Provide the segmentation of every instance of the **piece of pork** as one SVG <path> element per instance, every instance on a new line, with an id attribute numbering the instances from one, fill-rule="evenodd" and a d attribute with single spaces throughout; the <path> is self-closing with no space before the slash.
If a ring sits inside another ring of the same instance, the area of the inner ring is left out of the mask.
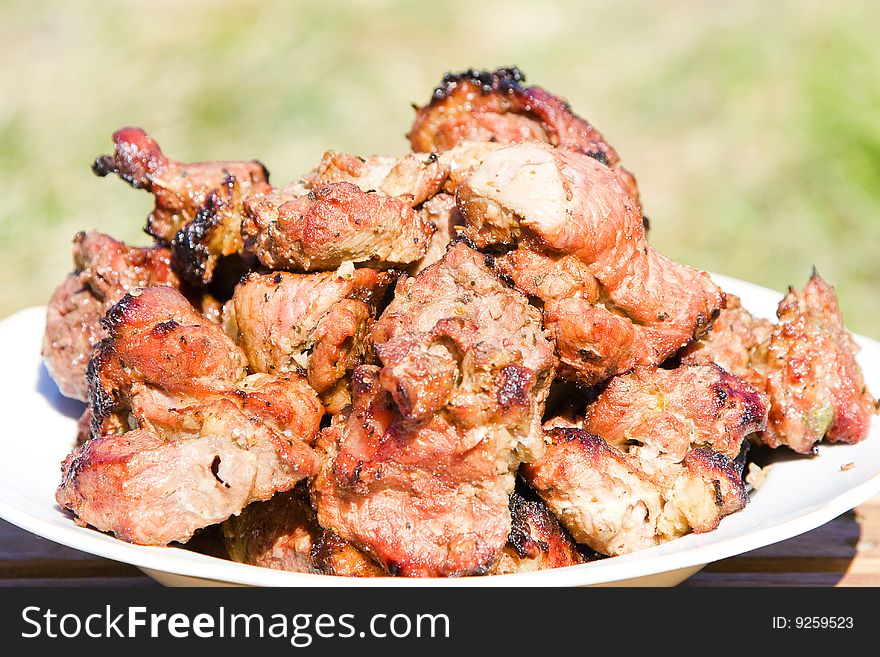
<path id="1" fill-rule="evenodd" d="M 305 370 L 310 384 L 324 399 L 330 413 L 337 413 L 350 399 L 348 379 L 351 371 L 365 360 L 368 350 L 366 339 L 380 303 L 394 278 L 393 274 L 366 268 L 357 268 L 347 272 L 338 272 L 251 274 L 237 286 L 232 300 L 238 341 L 246 354 L 251 371 L 273 374 Z"/>
<path id="2" fill-rule="evenodd" d="M 548 142 L 552 145 L 578 149 L 613 166 L 620 160 L 618 154 L 589 123 L 574 113 L 565 101 L 537 86 L 524 87 L 525 75 L 516 67 L 485 71 L 468 70 L 460 73 L 446 73 L 426 106 L 416 108 L 416 118 L 407 136 L 415 152 L 447 151 L 465 140 L 507 143 L 535 140 Z"/>
<path id="3" fill-rule="evenodd" d="M 780 303 L 777 312 L 778 324 L 753 317 L 734 299 L 714 323 L 711 333 L 683 353 L 682 363 L 718 362 L 768 395 L 770 406 L 767 430 L 757 434 L 760 441 L 772 447 L 786 446 L 799 453 L 810 454 L 824 437 L 833 442 L 855 443 L 867 437 L 871 418 L 877 409 L 877 402 L 867 389 L 862 372 L 856 360 L 857 345 L 843 324 L 834 290 L 814 272 L 803 290 L 791 290 Z"/>
<path id="4" fill-rule="evenodd" d="M 180 293 L 169 287 L 151 287 L 128 294 L 106 314 L 103 323 L 109 337 L 99 344 L 89 366 L 92 438 L 75 450 L 64 463 L 62 481 L 55 496 L 60 505 L 74 512 L 80 521 L 137 543 L 160 545 L 187 540 L 197 529 L 223 520 L 253 501 L 267 499 L 319 471 L 319 456 L 308 446 L 318 431 L 323 410 L 319 399 L 302 376 L 291 374 L 275 377 L 264 374 L 246 376 L 246 357 L 218 326 L 197 313 Z"/>
<path id="5" fill-rule="evenodd" d="M 245 218 L 241 227 L 246 249 L 255 255 L 264 266 L 274 269 L 290 269 L 309 271 L 336 269 L 345 262 L 368 263 L 383 269 L 403 266 L 422 258 L 434 229 L 408 203 L 399 197 L 364 191 L 350 182 L 337 182 L 313 188 L 307 195 L 301 196 L 274 189 L 264 195 L 251 197 L 244 202 Z"/>
<path id="6" fill-rule="evenodd" d="M 548 258 L 550 268 L 559 266 L 552 261 L 571 255 L 583 264 L 583 272 L 596 279 L 575 296 L 549 297 L 550 307 L 545 306 L 545 319 L 556 338 L 558 350 L 565 366 L 561 373 L 589 386 L 639 365 L 657 365 L 684 346 L 703 334 L 722 305 L 723 295 L 705 273 L 671 261 L 648 245 L 638 202 L 605 165 L 581 153 L 554 148 L 546 144 L 531 142 L 504 147 L 489 154 L 457 191 L 458 208 L 467 223 L 462 232 L 479 247 L 520 245 Z"/>
<path id="7" fill-rule="evenodd" d="M 307 487 L 299 485 L 291 491 L 277 494 L 271 500 L 250 504 L 242 512 L 223 523 L 223 534 L 230 558 L 239 562 L 278 570 L 355 577 L 374 577 L 386 574 L 379 566 L 356 548 L 320 526 L 310 503 Z"/>
<path id="8" fill-rule="evenodd" d="M 736 464 L 729 458 L 705 448 L 690 450 L 680 465 L 668 465 L 660 471 L 646 472 L 641 459 L 610 445 L 600 437 L 578 428 L 552 428 L 547 431 L 545 455 L 536 462 L 522 465 L 522 474 L 576 540 L 605 555 L 616 556 L 651 547 L 684 535 L 690 531 L 704 532 L 713 530 L 724 516 L 743 508 L 747 500 L 745 488 Z"/>
<path id="9" fill-rule="evenodd" d="M 593 402 L 587 405 L 583 428 L 590 433 L 601 436 L 609 444 L 630 452 L 637 450 L 641 458 L 663 458 L 679 464 L 691 449 L 704 446 L 733 460 L 738 457 L 746 437 L 767 427 L 768 402 L 764 395 L 744 381 L 711 363 L 704 366 L 684 366 L 669 370 L 658 368 L 637 368 L 631 373 L 613 378 Z"/>
<path id="10" fill-rule="evenodd" d="M 50 375 L 64 396 L 86 401 L 87 395 L 86 369 L 94 346 L 107 336 L 100 322 L 106 311 L 131 289 L 153 285 L 179 286 L 179 282 L 170 265 L 170 252 L 164 247 L 142 248 L 128 246 L 106 235 L 95 232 L 80 232 L 73 239 L 73 256 L 75 269 L 54 292 L 48 304 L 42 351 L 43 360 Z"/>
<path id="11" fill-rule="evenodd" d="M 149 191 L 155 198 L 155 208 L 148 218 L 145 231 L 159 242 L 172 248 L 176 265 L 184 279 L 193 284 L 210 283 L 219 259 L 242 252 L 240 231 L 243 199 L 268 189 L 268 171 L 259 161 L 220 161 L 185 163 L 166 157 L 156 142 L 142 128 L 126 127 L 113 133 L 114 155 L 98 156 L 92 170 L 101 177 L 114 173 L 134 188 Z"/>
<path id="12" fill-rule="evenodd" d="M 445 576 L 486 573 L 494 566 L 511 530 L 508 498 L 519 462 L 537 457 L 543 449 L 540 420 L 554 365 L 551 349 L 541 331 L 539 314 L 521 295 L 505 287 L 485 266 L 484 256 L 462 244 L 455 244 L 438 263 L 397 284 L 394 299 L 373 328 L 372 335 L 382 367 L 361 366 L 353 372 L 353 409 L 321 434 L 319 443 L 327 453 L 326 465 L 312 487 L 320 523 L 375 558 L 389 573 L 410 576 Z"/>

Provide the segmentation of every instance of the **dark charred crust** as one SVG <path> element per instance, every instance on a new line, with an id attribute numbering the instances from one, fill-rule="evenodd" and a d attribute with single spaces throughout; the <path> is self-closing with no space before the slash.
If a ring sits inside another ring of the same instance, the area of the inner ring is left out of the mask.
<path id="1" fill-rule="evenodd" d="M 133 306 L 137 305 L 137 294 L 127 293 L 122 299 L 111 307 L 104 316 L 101 321 L 101 325 L 106 331 L 112 335 L 117 327 L 121 325 L 127 318 Z"/>
<path id="2" fill-rule="evenodd" d="M 591 151 L 586 154 L 599 162 L 605 166 L 609 166 L 609 161 L 607 153 L 604 151 Z"/>
<path id="3" fill-rule="evenodd" d="M 89 405 L 92 410 L 92 415 L 90 425 L 90 432 L 93 437 L 99 435 L 103 420 L 113 412 L 118 404 L 117 395 L 112 391 L 105 389 L 101 376 L 101 372 L 115 356 L 115 351 L 113 347 L 113 342 L 110 338 L 106 338 L 97 344 L 87 367 L 86 377 L 88 388 Z"/>
<path id="4" fill-rule="evenodd" d="M 715 502 L 716 506 L 720 508 L 724 505 L 724 500 L 721 487 L 721 484 L 719 480 L 713 480 L 712 483 L 714 490 Z"/>
<path id="5" fill-rule="evenodd" d="M 720 507 L 725 506 L 726 501 L 725 489 L 735 497 L 734 501 L 740 506 L 744 506 L 748 498 L 745 486 L 741 476 L 741 470 L 732 459 L 723 454 L 714 451 L 708 448 L 698 448 L 688 452 L 684 462 L 689 471 L 700 477 L 714 488 L 716 504 Z"/>
<path id="6" fill-rule="evenodd" d="M 599 436 L 590 433 L 584 430 L 575 428 L 557 427 L 547 432 L 552 442 L 559 443 L 577 443 L 589 451 L 608 450 L 610 449 L 604 439 Z"/>
<path id="7" fill-rule="evenodd" d="M 175 235 L 171 243 L 172 264 L 182 279 L 191 284 L 199 286 L 208 283 L 210 279 L 209 264 L 211 253 L 207 243 L 221 220 L 217 211 L 222 202 L 217 194 L 212 194 L 193 219 L 182 227 Z"/>
<path id="8" fill-rule="evenodd" d="M 525 76 L 518 68 L 514 67 L 501 68 L 491 71 L 471 69 L 456 73 L 449 72 L 445 73 L 440 84 L 435 89 L 432 94 L 432 103 L 438 102 L 447 98 L 464 83 L 476 87 L 484 95 L 494 93 L 513 93 L 517 91 L 524 91 L 522 84 L 526 80 Z"/>
<path id="9" fill-rule="evenodd" d="M 511 512 L 511 531 L 508 538 L 508 543 L 521 558 L 533 559 L 539 556 L 541 552 L 547 552 L 550 548 L 549 544 L 544 541 L 536 540 L 532 537 L 529 522 L 530 516 L 539 516 L 540 510 L 537 503 L 528 501 L 514 491 L 509 500 L 509 508 Z"/>
<path id="10" fill-rule="evenodd" d="M 181 326 L 176 320 L 167 320 L 159 323 L 154 326 L 151 331 L 154 336 L 165 336 L 177 330 Z"/>
<path id="11" fill-rule="evenodd" d="M 460 243 L 466 245 L 469 249 L 478 250 L 476 245 L 466 234 L 459 232 L 452 238 L 447 246 L 447 251 L 454 247 L 456 245 Z"/>
<path id="12" fill-rule="evenodd" d="M 728 406 L 740 409 L 738 420 L 740 427 L 756 426 L 755 431 L 760 431 L 766 428 L 768 408 L 759 392 L 737 377 L 714 365 L 720 376 L 719 380 L 714 387 L 715 398 L 719 409 Z"/>
<path id="13" fill-rule="evenodd" d="M 748 440 L 744 440 L 741 446 L 740 451 L 736 458 L 733 461 L 733 466 L 741 477 L 742 476 L 750 449 L 751 449 L 751 444 Z"/>
<path id="14" fill-rule="evenodd" d="M 221 459 L 219 455 L 215 455 L 210 465 L 210 470 L 212 474 L 216 481 L 227 488 L 227 490 L 231 486 L 219 476 L 219 468 L 221 463 Z"/>
<path id="15" fill-rule="evenodd" d="M 651 226 L 650 220 L 647 216 L 643 215 L 642 218 L 642 223 L 645 231 L 648 232 L 650 229 L 650 224 Z"/>
<path id="16" fill-rule="evenodd" d="M 503 368 L 499 374 L 499 386 L 496 394 L 498 402 L 503 409 L 507 410 L 512 407 L 524 407 L 529 405 L 529 393 L 533 386 L 533 376 L 531 370 L 522 366 L 514 364 Z"/>
<path id="17" fill-rule="evenodd" d="M 103 155 L 96 158 L 93 163 L 91 168 L 94 174 L 100 177 L 105 177 L 110 174 L 117 172 L 113 156 L 107 155 Z"/>

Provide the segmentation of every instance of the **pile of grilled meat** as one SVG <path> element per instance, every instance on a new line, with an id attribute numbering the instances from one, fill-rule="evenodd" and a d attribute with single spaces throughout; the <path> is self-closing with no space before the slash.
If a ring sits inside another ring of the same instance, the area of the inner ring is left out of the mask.
<path id="1" fill-rule="evenodd" d="M 186 543 L 198 529 L 221 524 L 231 559 L 272 568 L 349 576 L 454 576 L 509 573 L 559 567 L 648 548 L 692 532 L 708 532 L 748 502 L 742 473 L 749 442 L 810 454 L 820 440 L 853 443 L 864 439 L 877 404 L 867 390 L 832 289 L 816 274 L 780 302 L 777 323 L 755 318 L 703 272 L 672 261 L 649 245 L 636 180 L 601 134 L 557 96 L 526 82 L 517 69 L 447 74 L 407 134 L 413 151 L 401 157 L 361 156 L 329 151 L 311 173 L 281 188 L 257 160 L 185 163 L 168 158 L 143 130 L 128 127 L 114 133 L 115 152 L 94 161 L 97 176 L 115 175 L 156 198 L 146 229 L 155 246 L 133 248 L 97 232 L 74 237 L 74 267 L 49 304 L 43 357 L 62 394 L 87 402 L 77 445 L 64 463 L 56 500 L 82 523 L 138 544 Z"/>

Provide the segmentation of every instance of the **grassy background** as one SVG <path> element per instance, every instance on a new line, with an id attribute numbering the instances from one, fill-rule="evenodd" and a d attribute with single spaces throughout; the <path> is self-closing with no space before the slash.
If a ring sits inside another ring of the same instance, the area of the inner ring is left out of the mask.
<path id="1" fill-rule="evenodd" d="M 404 152 L 412 102 L 424 103 L 445 70 L 518 64 L 534 82 L 568 98 L 618 149 L 626 166 L 638 175 L 654 244 L 676 259 L 778 289 L 805 281 L 813 264 L 838 289 L 847 322 L 856 331 L 880 337 L 880 316 L 875 306 L 880 287 L 880 3 L 807 1 L 677 2 L 425 2 L 366 1 L 342 3 L 172 2 L 168 1 L 45 3 L 3 0 L 0 17 L 0 315 L 44 301 L 70 266 L 69 240 L 77 229 L 98 229 L 143 244 L 142 225 L 152 200 L 114 179 L 97 179 L 88 170 L 93 157 L 110 149 L 110 132 L 126 123 L 146 127 L 169 154 L 179 159 L 261 158 L 279 184 L 309 169 L 327 147 L 368 154 Z"/>

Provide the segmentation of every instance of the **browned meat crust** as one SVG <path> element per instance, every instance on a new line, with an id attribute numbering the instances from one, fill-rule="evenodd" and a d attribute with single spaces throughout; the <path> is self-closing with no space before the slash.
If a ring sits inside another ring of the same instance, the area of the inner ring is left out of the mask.
<path id="1" fill-rule="evenodd" d="M 187 540 L 199 528 L 220 522 L 252 501 L 269 499 L 275 492 L 289 490 L 299 481 L 318 472 L 319 457 L 308 445 L 318 430 L 323 410 L 316 394 L 300 376 L 246 375 L 246 359 L 237 346 L 213 323 L 197 314 L 179 292 L 169 287 L 151 287 L 126 296 L 106 314 L 103 324 L 109 335 L 97 348 L 89 367 L 93 437 L 67 458 L 56 497 L 58 504 L 75 512 L 80 521 L 133 542 L 158 545 Z"/>
<path id="2" fill-rule="evenodd" d="M 712 325 L 710 331 L 699 340 L 686 347 L 681 356 L 682 363 L 700 364 L 715 363 L 724 369 L 749 381 L 754 374 L 751 361 L 754 354 L 758 347 L 769 338 L 773 325 L 770 321 L 754 317 L 742 306 L 739 298 L 731 294 L 725 294 L 725 305 Z M 764 389 L 758 379 L 754 383 Z"/>
<path id="3" fill-rule="evenodd" d="M 94 346 L 107 335 L 99 323 L 105 312 L 129 290 L 139 287 L 153 285 L 178 286 L 178 281 L 170 266 L 170 252 L 163 247 L 145 248 L 130 247 L 98 232 L 87 233 L 79 232 L 73 240 L 73 254 L 75 269 L 55 291 L 49 302 L 42 348 L 42 355 L 47 369 L 63 395 L 85 401 L 87 397 L 86 369 Z"/>
<path id="4" fill-rule="evenodd" d="M 275 189 L 262 196 L 249 198 L 244 203 L 246 215 L 241 228 L 246 248 L 258 258 L 263 265 L 276 269 L 294 269 L 307 271 L 335 269 L 345 262 L 367 262 L 383 268 L 405 265 L 423 257 L 433 230 L 409 204 L 400 198 L 372 192 L 365 192 L 351 182 L 339 182 L 315 188 L 304 197 Z"/>
<path id="5" fill-rule="evenodd" d="M 364 362 L 368 348 L 365 341 L 380 302 L 394 278 L 394 274 L 360 267 L 345 275 L 334 272 L 304 274 L 282 273 L 249 275 L 236 289 L 233 300 L 239 343 L 247 356 L 251 371 L 274 374 L 305 369 L 310 384 L 332 407 L 327 412 L 336 413 L 349 401 L 347 377 L 356 366 Z"/>
<path id="6" fill-rule="evenodd" d="M 769 446 L 787 445 L 796 451 L 806 453 L 824 436 L 831 442 L 857 443 L 867 436 L 871 416 L 877 411 L 876 400 L 868 391 L 860 368 L 855 357 L 858 348 L 850 333 L 844 327 L 834 290 L 814 272 L 804 289 L 799 291 L 792 289 L 780 303 L 777 312 L 779 323 L 756 355 L 757 370 L 767 379 L 767 391 L 771 399 L 771 409 L 767 431 L 761 437 Z"/>
<path id="7" fill-rule="evenodd" d="M 638 368 L 629 374 L 613 378 L 596 400 L 587 406 L 583 428 L 589 432 L 601 436 L 610 444 L 631 452 L 637 446 L 641 455 L 681 462 L 689 450 L 695 447 L 707 447 L 732 459 L 737 457 L 747 436 L 765 428 L 767 423 L 767 401 L 764 395 L 747 383 L 712 364 L 705 366 L 684 366 L 671 370 L 655 368 Z"/>
<path id="8" fill-rule="evenodd" d="M 165 244 L 170 244 L 179 230 L 192 220 L 213 193 L 220 202 L 233 201 L 237 195 L 246 195 L 252 187 L 268 183 L 268 172 L 259 161 L 224 161 L 184 163 L 171 159 L 164 155 L 156 142 L 141 128 L 127 127 L 116 131 L 113 135 L 115 154 L 97 157 L 92 170 L 101 177 L 113 172 L 136 189 L 144 189 L 154 195 L 156 206 L 147 223 L 146 232 Z"/>
<path id="9" fill-rule="evenodd" d="M 321 434 L 320 442 L 329 457 L 313 488 L 320 523 L 370 554 L 392 574 L 445 576 L 485 573 L 493 566 L 511 528 L 508 501 L 518 463 L 540 453 L 542 445 L 539 423 L 553 368 L 552 353 L 540 330 L 540 316 L 519 294 L 504 287 L 483 264 L 484 256 L 458 243 L 437 263 L 414 278 L 398 282 L 395 297 L 371 332 L 383 367 L 361 366 L 353 375 L 353 410 Z"/>
<path id="10" fill-rule="evenodd" d="M 280 570 L 352 577 L 374 577 L 386 574 L 378 565 L 357 549 L 331 532 L 321 528 L 309 500 L 308 489 L 300 485 L 291 491 L 277 494 L 269 501 L 250 504 L 239 515 L 229 518 L 223 525 L 224 538 L 230 558 L 239 562 Z"/>
<path id="11" fill-rule="evenodd" d="M 787 446 L 796 452 L 809 454 L 823 437 L 833 442 L 856 443 L 867 436 L 871 416 L 876 412 L 877 403 L 866 387 L 862 372 L 855 358 L 858 347 L 843 325 L 834 290 L 815 273 L 801 292 L 792 289 L 780 303 L 777 313 L 779 323 L 775 325 L 751 316 L 734 296 L 713 325 L 712 332 L 683 353 L 682 362 L 699 363 L 716 361 L 770 396 L 768 428 L 757 437 L 771 447 Z"/>
<path id="12" fill-rule="evenodd" d="M 513 492 L 510 497 L 509 506 L 511 514 L 511 529 L 507 544 L 504 548 L 491 574 L 505 574 L 521 572 L 529 572 L 576 565 L 585 561 L 571 537 L 540 499 L 527 499 L 517 492 Z"/>
<path id="13" fill-rule="evenodd" d="M 522 465 L 522 474 L 576 540 L 603 554 L 615 556 L 654 546 L 693 531 L 704 532 L 713 530 L 723 517 L 744 507 L 747 499 L 737 466 L 726 456 L 702 447 L 688 452 L 682 463 L 648 471 L 640 459 L 609 445 L 601 438 L 580 429 L 554 428 L 547 431 L 545 455 L 536 462 Z"/>
<path id="14" fill-rule="evenodd" d="M 526 264 L 539 272 L 525 272 L 514 278 L 526 293 L 545 294 L 545 321 L 555 338 L 563 367 L 560 374 L 589 386 L 639 365 L 656 365 L 705 332 L 723 303 L 722 294 L 706 274 L 671 261 L 648 245 L 638 203 L 606 166 L 582 154 L 533 143 L 507 146 L 490 153 L 457 191 L 458 206 L 467 223 L 463 231 L 478 247 L 520 244 L 549 258 L 549 263 L 532 256 Z M 579 289 L 573 281 L 568 292 L 558 297 L 533 280 L 543 280 L 544 270 L 558 268 L 566 255 L 575 258 L 581 266 L 577 271 L 579 278 L 595 279 Z M 508 268 L 517 271 L 520 262 Z"/>
<path id="15" fill-rule="evenodd" d="M 458 228 L 463 224 L 463 220 L 458 212 L 454 196 L 446 193 L 439 193 L 426 201 L 420 210 L 426 222 L 435 228 L 425 254 L 422 258 L 410 265 L 408 272 L 414 276 L 424 269 L 438 261 L 443 256 L 451 242 L 458 237 Z"/>
<path id="16" fill-rule="evenodd" d="M 441 190 L 448 176 L 448 166 L 434 154 L 423 156 L 410 153 L 401 158 L 377 156 L 366 158 L 349 154 L 327 151 L 310 182 L 314 188 L 338 182 L 348 182 L 356 185 L 365 192 L 372 190 L 393 197 L 405 197 L 413 208 L 418 206 Z"/>
<path id="17" fill-rule="evenodd" d="M 537 86 L 523 86 L 526 76 L 516 67 L 485 71 L 469 70 L 459 73 L 446 73 L 440 85 L 434 90 L 430 103 L 416 110 L 416 118 L 408 135 L 413 150 L 418 152 L 445 151 L 466 140 L 508 143 L 532 140 L 546 141 L 553 145 L 580 150 L 612 166 L 617 164 L 620 156 L 588 122 L 575 114 L 565 101 Z"/>
<path id="18" fill-rule="evenodd" d="M 112 155 L 99 156 L 94 162 L 93 171 L 101 177 L 114 173 L 135 188 L 147 190 L 155 196 L 155 207 L 147 221 L 146 232 L 173 250 L 176 266 L 184 279 L 193 284 L 209 283 L 220 258 L 239 253 L 242 247 L 240 231 L 243 198 L 268 189 L 268 172 L 259 161 L 225 161 L 184 163 L 166 157 L 156 142 L 141 128 L 125 127 L 112 134 L 116 152 Z"/>

